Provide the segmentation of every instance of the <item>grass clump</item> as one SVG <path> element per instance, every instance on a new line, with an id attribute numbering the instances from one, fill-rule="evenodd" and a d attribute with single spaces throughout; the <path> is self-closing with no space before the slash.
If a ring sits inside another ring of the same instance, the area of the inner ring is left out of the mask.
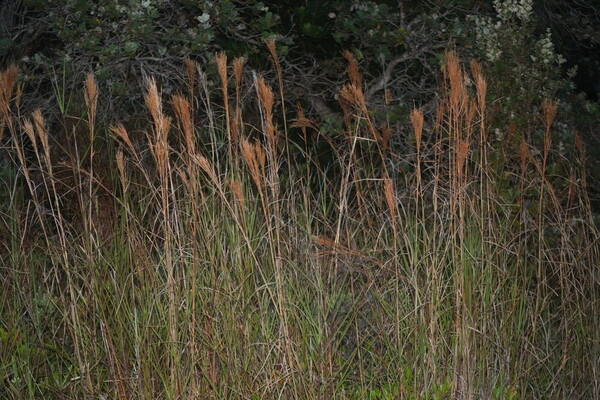
<path id="1" fill-rule="evenodd" d="M 398 171 L 389 127 L 376 121 L 366 104 L 359 70 L 351 54 L 346 54 L 350 83 L 339 92 L 345 127 L 343 136 L 323 138 L 332 155 L 331 163 L 318 162 L 319 124 L 305 116 L 300 106 L 295 119 L 285 120 L 284 91 L 277 55 L 271 42 L 269 49 L 277 74 L 279 99 L 263 76 L 245 76 L 242 59 L 233 60 L 233 90 L 226 55 L 216 56 L 223 110 L 212 99 L 204 73 L 191 61 L 185 62 L 189 86 L 165 105 L 155 80 L 147 81 L 145 100 L 150 117 L 148 127 L 135 132 L 118 123 L 105 132 L 95 125 L 99 89 L 91 74 L 85 83 L 86 114 L 73 132 L 73 147 L 60 157 L 41 112 L 22 116 L 14 93 L 16 69 L 3 71 L 0 104 L 2 128 L 9 136 L 12 175 L 3 180 L 6 203 L 2 213 L 0 329 L 0 396 L 8 398 L 223 399 L 439 399 L 594 398 L 600 396 L 598 369 L 598 237 L 585 190 L 584 149 L 570 162 L 553 152 L 551 136 L 557 105 L 547 100 L 540 111 L 545 144 L 539 152 L 522 136 L 519 154 L 503 154 L 502 143 L 491 144 L 487 125 L 486 78 L 477 62 L 466 72 L 454 52 L 447 53 L 435 119 L 416 109 L 409 115 L 415 143 L 408 173 Z M 569 176 L 554 175 L 549 165 L 568 166 Z M 241 95 L 248 86 L 257 92 L 253 100 Z M 254 111 L 259 124 L 243 121 Z M 469 74 L 475 87 L 464 86 Z"/>

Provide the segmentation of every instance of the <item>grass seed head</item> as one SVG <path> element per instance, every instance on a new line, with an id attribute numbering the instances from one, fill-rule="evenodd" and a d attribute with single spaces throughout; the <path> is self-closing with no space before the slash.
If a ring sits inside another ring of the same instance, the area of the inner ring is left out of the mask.
<path id="1" fill-rule="evenodd" d="M 8 68 L 1 72 L 0 73 L 0 111 L 3 115 L 3 117 L 8 117 L 9 105 L 11 101 L 15 85 L 17 81 L 18 74 L 18 70 L 15 64 L 11 64 Z"/>
<path id="2" fill-rule="evenodd" d="M 119 138 L 128 146 L 129 150 L 133 152 L 134 150 L 133 144 L 131 141 L 127 131 L 123 124 L 120 123 L 110 128 L 111 132 L 117 136 Z"/>
<path id="3" fill-rule="evenodd" d="M 395 194 L 394 186 L 393 182 L 390 178 L 386 178 L 383 180 L 384 184 L 384 195 L 389 212 L 392 217 L 395 217 L 397 214 L 397 210 Z"/>
<path id="4" fill-rule="evenodd" d="M 243 187 L 241 182 L 240 181 L 231 179 L 228 183 L 231 190 L 235 198 L 239 205 L 243 208 L 245 204 L 245 199 Z"/>
<path id="5" fill-rule="evenodd" d="M 457 53 L 453 51 L 446 52 L 445 58 L 444 73 L 450 84 L 450 105 L 453 109 L 458 110 L 462 108 L 467 97 L 466 92 L 462 69 L 460 65 Z"/>
<path id="6" fill-rule="evenodd" d="M 37 141 L 34 130 L 31 120 L 27 119 L 23 122 L 23 129 L 35 148 L 37 145 Z"/>
<path id="7" fill-rule="evenodd" d="M 201 154 L 197 154 L 196 157 L 196 161 L 197 163 L 200 167 L 209 177 L 213 183 L 214 184 L 218 186 L 219 183 L 217 175 L 212 165 L 208 159 Z"/>
<path id="8" fill-rule="evenodd" d="M 126 181 L 125 168 L 125 163 L 123 151 L 121 147 L 120 146 L 117 150 L 116 155 L 116 161 L 117 167 L 122 184 L 125 186 Z"/>
<path id="9" fill-rule="evenodd" d="M 174 95 L 172 98 L 172 104 L 179 123 L 182 128 L 184 134 L 184 138 L 187 150 L 189 154 L 195 154 L 194 132 L 192 119 L 191 114 L 191 108 L 190 104 L 188 100 L 182 96 L 178 95 Z"/>
<path id="10" fill-rule="evenodd" d="M 268 50 L 272 58 L 274 63 L 277 64 L 279 63 L 279 59 L 276 51 L 276 47 L 275 40 L 271 39 L 265 41 Z"/>
<path id="11" fill-rule="evenodd" d="M 422 111 L 418 109 L 413 109 L 410 115 L 410 119 L 412 124 L 416 142 L 417 151 L 421 151 L 420 150 L 424 121 L 424 117 Z"/>
<path id="12" fill-rule="evenodd" d="M 254 145 L 245 139 L 242 139 L 241 146 L 241 153 L 244 160 L 250 173 L 250 175 L 256 186 L 260 189 L 261 185 L 261 181 L 260 179 L 261 173 L 259 169 L 259 163 L 257 159 L 255 150 Z"/>
<path id="13" fill-rule="evenodd" d="M 483 70 L 481 64 L 474 60 L 471 60 L 470 65 L 476 88 L 477 94 L 477 100 L 479 109 L 481 114 L 485 113 L 486 103 L 487 88 L 487 84 Z"/>
<path id="14" fill-rule="evenodd" d="M 245 64 L 245 59 L 241 57 L 238 57 L 233 60 L 233 70 L 234 80 L 236 88 L 236 92 L 239 92 L 242 83 L 244 66 Z"/>
<path id="15" fill-rule="evenodd" d="M 347 63 L 347 73 L 350 81 L 353 85 L 362 90 L 362 76 L 360 72 L 357 60 L 351 52 L 346 50 L 342 54 L 345 59 L 346 59 Z"/>
<path id="16" fill-rule="evenodd" d="M 152 117 L 155 124 L 162 118 L 162 106 L 159 95 L 156 80 L 152 77 L 148 79 L 146 86 L 147 86 L 147 91 L 145 97 L 145 102 L 148 109 Z"/>
<path id="17" fill-rule="evenodd" d="M 191 91 L 193 92 L 194 88 L 195 88 L 196 72 L 197 66 L 196 62 L 191 59 L 187 57 L 184 60 L 187 81 Z"/>
<path id="18" fill-rule="evenodd" d="M 85 85 L 85 90 L 84 97 L 86 105 L 88 110 L 90 121 L 94 121 L 97 109 L 98 87 L 94 76 L 91 72 L 87 74 Z"/>
<path id="19" fill-rule="evenodd" d="M 220 77 L 223 89 L 224 90 L 226 90 L 227 86 L 227 57 L 225 53 L 223 52 L 219 52 L 215 57 L 215 61 L 217 66 L 217 70 Z"/>
<path id="20" fill-rule="evenodd" d="M 266 135 L 271 152 L 275 155 L 277 140 L 277 135 L 273 121 L 273 117 L 274 95 L 272 90 L 266 83 L 263 76 L 261 74 L 257 79 L 257 84 L 259 100 L 263 108 L 264 114 Z"/>
<path id="21" fill-rule="evenodd" d="M 544 115 L 546 128 L 549 129 L 552 125 L 555 119 L 557 112 L 557 104 L 555 101 L 549 100 L 544 100 L 542 104 L 542 107 Z"/>
<path id="22" fill-rule="evenodd" d="M 41 112 L 40 109 L 36 109 L 33 113 L 33 117 L 35 128 L 42 144 L 42 147 L 46 156 L 48 162 L 50 162 L 50 155 L 49 138 L 48 133 L 45 127 L 45 121 Z"/>

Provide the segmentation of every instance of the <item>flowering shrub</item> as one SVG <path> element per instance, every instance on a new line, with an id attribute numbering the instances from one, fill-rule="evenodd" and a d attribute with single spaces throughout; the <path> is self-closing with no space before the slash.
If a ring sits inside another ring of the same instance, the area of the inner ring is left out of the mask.
<path id="1" fill-rule="evenodd" d="M 509 127 L 519 133 L 513 137 L 516 146 L 522 136 L 535 136 L 534 128 L 535 124 L 531 116 L 539 106 L 540 100 L 560 97 L 574 88 L 567 78 L 573 75 L 565 74 L 562 68 L 566 58 L 557 53 L 549 29 L 542 35 L 537 34 L 533 13 L 533 0 L 494 0 L 493 5 L 496 16 L 471 16 L 467 19 L 473 22 L 475 56 L 487 62 L 487 74 L 492 76 L 489 94 L 503 111 L 497 115 L 496 120 L 498 124 L 495 128 L 503 131 Z"/>

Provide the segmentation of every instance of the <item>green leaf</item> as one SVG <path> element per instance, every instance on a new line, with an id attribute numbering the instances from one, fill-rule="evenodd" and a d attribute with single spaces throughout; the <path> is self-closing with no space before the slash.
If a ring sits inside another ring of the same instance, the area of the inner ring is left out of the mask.
<path id="1" fill-rule="evenodd" d="M 138 42 L 130 41 L 126 41 L 123 47 L 124 52 L 128 55 L 131 56 L 135 55 L 138 50 L 139 50 L 140 46 Z"/>

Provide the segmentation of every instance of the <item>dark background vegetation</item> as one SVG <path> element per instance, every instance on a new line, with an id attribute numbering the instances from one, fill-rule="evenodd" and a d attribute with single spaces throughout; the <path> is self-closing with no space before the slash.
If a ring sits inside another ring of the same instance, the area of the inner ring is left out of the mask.
<path id="1" fill-rule="evenodd" d="M 210 62 L 215 52 L 223 50 L 231 57 L 246 57 L 249 66 L 258 71 L 270 71 L 264 40 L 276 38 L 290 107 L 299 102 L 333 128 L 340 125 L 340 113 L 335 96 L 344 80 L 345 61 L 340 53 L 351 50 L 358 59 L 366 81 L 366 96 L 371 107 L 382 112 L 402 132 L 409 111 L 415 104 L 430 112 L 435 98 L 433 89 L 439 79 L 440 61 L 443 51 L 454 45 L 464 59 L 485 59 L 485 45 L 476 33 L 474 18 L 496 17 L 492 1 L 468 0 L 411 0 L 364 1 L 342 0 L 267 1 L 119 0 L 90 1 L 80 0 L 7 0 L 0 7 L 0 68 L 17 62 L 28 94 L 26 99 L 29 109 L 42 108 L 52 121 L 60 111 L 55 102 L 56 93 L 75 93 L 87 72 L 94 72 L 103 90 L 101 119 L 106 125 L 117 119 L 134 121 L 136 117 L 135 105 L 140 103 L 142 78 L 155 75 L 167 95 L 181 87 L 182 61 L 186 56 L 199 61 L 216 83 L 214 65 Z M 516 93 L 515 73 L 532 97 L 551 97 L 560 99 L 564 146 L 571 147 L 575 131 L 580 132 L 590 149 L 590 172 L 600 171 L 598 129 L 600 78 L 600 8 L 594 0 L 567 1 L 545 0 L 534 2 L 533 14 L 529 22 L 507 21 L 501 29 L 505 36 L 499 39 L 503 56 L 486 64 L 496 86 L 492 94 L 500 102 L 510 102 L 514 113 L 522 114 L 525 122 L 534 105 Z M 535 41 L 550 32 L 555 53 L 564 56 L 566 63 L 538 68 L 541 62 L 532 62 L 531 54 Z M 59 101 L 74 111 L 83 104 L 69 95 Z M 599 176 L 592 176 L 590 188 L 596 205 L 599 194 L 594 186 Z M 402 146 L 401 135 L 397 135 L 396 145 Z M 383 108 L 385 92 L 389 103 Z"/>

